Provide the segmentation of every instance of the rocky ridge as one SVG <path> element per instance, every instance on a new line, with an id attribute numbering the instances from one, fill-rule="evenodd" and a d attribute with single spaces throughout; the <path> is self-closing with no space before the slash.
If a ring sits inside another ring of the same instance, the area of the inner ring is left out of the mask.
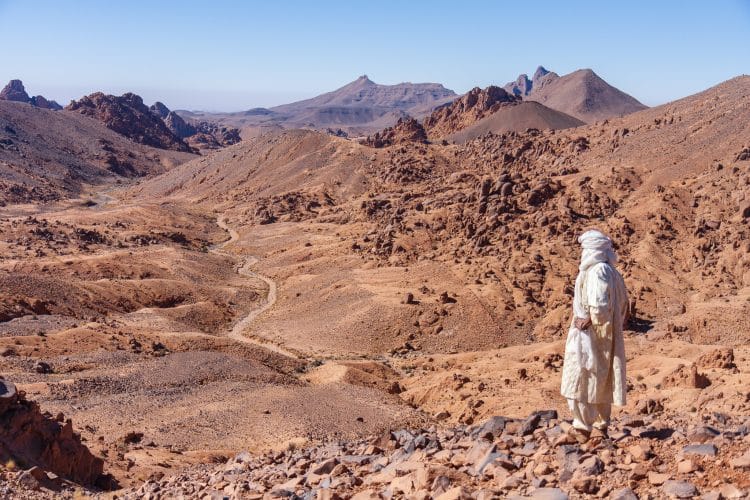
<path id="1" fill-rule="evenodd" d="M 355 80 L 335 90 L 304 100 L 273 107 L 269 109 L 259 108 L 233 113 L 220 113 L 180 112 L 183 117 L 189 117 L 195 120 L 206 120 L 227 127 L 238 127 L 249 137 L 280 128 L 328 129 L 338 129 L 351 136 L 362 136 L 393 125 L 401 118 L 413 116 L 419 119 L 430 114 L 436 107 L 452 101 L 458 96 L 453 91 L 437 83 L 402 83 L 391 85 L 378 84 L 363 75 Z"/>
<path id="2" fill-rule="evenodd" d="M 100 122 L 73 112 L 57 112 L 17 102 L 0 100 L 0 205 L 34 202 L 48 203 L 79 195 L 88 186 L 160 173 L 177 164 L 192 158 L 192 154 L 153 148 L 135 143 L 110 129 Z"/>
<path id="3" fill-rule="evenodd" d="M 0 100 L 4 100 L 28 103 L 36 107 L 53 110 L 60 110 L 64 108 L 55 101 L 47 99 L 40 95 L 30 97 L 27 93 L 21 80 L 14 79 L 10 81 L 0 92 Z"/>
<path id="4" fill-rule="evenodd" d="M 69 111 L 74 111 L 98 120 L 105 124 L 110 129 L 125 136 L 138 143 L 158 148 L 184 152 L 191 152 L 191 148 L 172 132 L 160 118 L 152 113 L 144 103 L 141 97 L 132 93 L 127 93 L 120 96 L 107 95 L 101 92 L 97 92 L 70 103 L 65 109 Z"/>
<path id="5" fill-rule="evenodd" d="M 170 110 L 162 102 L 157 102 L 148 109 L 157 116 L 162 119 L 167 127 L 174 135 L 187 142 L 195 150 L 212 149 L 217 149 L 235 144 L 241 140 L 238 128 L 222 126 L 208 121 L 187 121 L 177 113 Z"/>

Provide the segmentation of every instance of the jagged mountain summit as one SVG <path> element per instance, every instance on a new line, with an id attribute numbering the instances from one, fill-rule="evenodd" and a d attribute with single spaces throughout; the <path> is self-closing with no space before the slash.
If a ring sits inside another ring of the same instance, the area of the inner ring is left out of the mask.
<path id="1" fill-rule="evenodd" d="M 0 100 L 14 101 L 27 103 L 40 108 L 55 110 L 61 110 L 63 107 L 53 100 L 49 100 L 40 95 L 31 97 L 27 93 L 21 80 L 15 79 L 9 82 L 0 92 Z"/>
<path id="2" fill-rule="evenodd" d="M 535 101 L 555 110 L 565 113 L 587 123 L 591 123 L 601 120 L 621 116 L 648 108 L 631 96 L 610 85 L 590 69 L 582 69 L 563 76 L 539 66 L 530 80 L 526 74 L 521 74 L 514 82 L 510 82 L 503 87 L 507 91 L 528 101 Z"/>

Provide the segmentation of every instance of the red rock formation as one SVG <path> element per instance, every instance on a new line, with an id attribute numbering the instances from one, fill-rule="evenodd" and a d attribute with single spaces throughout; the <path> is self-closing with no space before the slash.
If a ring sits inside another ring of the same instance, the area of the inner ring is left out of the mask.
<path id="1" fill-rule="evenodd" d="M 12 383 L 0 379 L 0 459 L 4 462 L 10 460 L 26 467 L 37 466 L 73 481 L 85 484 L 94 484 L 103 474 L 103 460 L 95 457 L 81 441 L 80 436 L 73 431 L 71 420 L 63 421 L 61 413 L 56 420 L 43 415 L 36 403 L 25 399 L 24 394 L 18 392 Z"/>
<path id="2" fill-rule="evenodd" d="M 0 92 L 0 99 L 5 100 L 30 103 L 30 98 L 25 89 L 21 80 L 11 80 Z"/>
<path id="3" fill-rule="evenodd" d="M 476 87 L 460 98 L 445 106 L 438 108 L 424 120 L 424 127 L 431 136 L 445 136 L 462 129 L 495 112 L 502 106 L 518 104 L 521 100 L 499 87 L 491 86 L 484 89 Z"/>
<path id="4" fill-rule="evenodd" d="M 415 118 L 401 118 L 393 127 L 389 127 L 380 132 L 375 133 L 373 136 L 368 136 L 364 144 L 377 148 L 385 147 L 404 142 L 427 142 L 427 136 L 424 128 Z"/>
<path id="5" fill-rule="evenodd" d="M 127 93 L 119 97 L 98 92 L 70 103 L 65 109 L 71 111 L 75 111 L 103 122 L 108 128 L 125 136 L 136 142 L 163 149 L 169 149 L 177 151 L 190 151 L 189 146 L 173 133 L 160 118 L 149 110 L 140 96 L 132 93 Z"/>

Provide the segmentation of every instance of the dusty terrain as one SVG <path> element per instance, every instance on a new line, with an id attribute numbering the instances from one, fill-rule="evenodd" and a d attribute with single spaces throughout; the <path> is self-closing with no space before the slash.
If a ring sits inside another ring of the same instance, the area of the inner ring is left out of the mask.
<path id="1" fill-rule="evenodd" d="M 1 272 L 0 373 L 52 415 L 62 411 L 114 479 L 134 497 L 220 493 L 258 498 L 275 488 L 280 496 L 333 488 L 343 497 L 366 491 L 435 496 L 449 490 L 455 499 L 483 488 L 486 495 L 606 495 L 627 488 L 642 498 L 663 498 L 675 492 L 748 491 L 747 460 L 750 397 L 747 319 L 750 277 L 747 237 L 750 173 L 750 77 L 740 77 L 689 98 L 601 123 L 558 131 L 516 131 L 467 137 L 465 144 L 442 141 L 455 127 L 430 136 L 408 135 L 373 146 L 315 131 L 282 131 L 239 143 L 175 167 L 156 178 L 52 206 L 4 209 Z M 561 358 L 579 252 L 575 237 L 587 227 L 598 227 L 613 235 L 635 315 L 627 330 L 629 405 L 618 413 L 611 439 L 571 448 L 554 447 L 569 415 L 558 393 Z M 477 427 L 496 414 L 515 422 L 481 434 Z M 538 418 L 528 433 L 524 421 L 538 410 L 558 410 Z M 488 474 L 476 472 L 484 456 L 492 456 Z M 691 458 L 690 444 L 715 445 Z M 23 488 L 14 472 L 5 472 L 13 488 Z"/>

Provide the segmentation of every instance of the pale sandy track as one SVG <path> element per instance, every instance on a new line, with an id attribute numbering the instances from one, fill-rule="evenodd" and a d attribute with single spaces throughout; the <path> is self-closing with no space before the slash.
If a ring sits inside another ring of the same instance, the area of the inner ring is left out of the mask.
<path id="1" fill-rule="evenodd" d="M 272 307 L 277 299 L 277 286 L 275 281 L 250 269 L 259 261 L 256 256 L 246 256 L 243 265 L 236 271 L 240 274 L 263 281 L 268 287 L 267 296 L 257 308 L 251 310 L 235 323 L 227 335 L 231 338 L 241 342 L 258 345 L 270 350 L 289 357 L 300 358 L 300 353 L 293 352 L 271 342 L 245 335 L 245 332 L 253 321 L 261 314 Z M 225 223 L 224 215 L 220 215 L 217 219 L 217 225 L 229 233 L 231 238 L 210 251 L 222 255 L 230 255 L 222 248 L 239 240 L 239 234 Z"/>

